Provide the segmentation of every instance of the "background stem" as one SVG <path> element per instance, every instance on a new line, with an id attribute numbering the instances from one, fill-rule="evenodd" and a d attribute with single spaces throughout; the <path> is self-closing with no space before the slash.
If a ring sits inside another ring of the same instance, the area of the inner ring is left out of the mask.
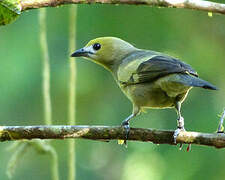
<path id="1" fill-rule="evenodd" d="M 69 58 L 70 73 L 69 80 L 69 109 L 68 114 L 69 120 L 68 118 L 69 125 L 75 125 L 76 123 L 76 109 L 75 111 L 76 105 L 76 91 L 75 93 L 76 87 L 76 62 L 73 57 L 73 59 Z M 77 7 L 76 5 L 72 5 L 70 8 L 69 17 L 69 52 L 71 52 L 75 50 L 76 48 L 75 43 L 76 39 L 76 35 Z M 68 149 L 69 153 L 68 160 L 68 180 L 75 180 L 76 174 L 76 169 L 75 165 L 76 161 L 75 153 L 76 155 L 75 146 L 75 140 L 71 139 L 73 140 L 69 140 Z"/>
<path id="2" fill-rule="evenodd" d="M 50 63 L 48 50 L 47 39 L 46 19 L 46 9 L 42 8 L 44 9 L 40 9 L 39 15 L 40 35 L 40 44 L 42 53 L 43 65 L 43 69 L 42 80 L 43 84 L 42 86 L 43 94 L 44 114 L 44 118 L 45 124 L 50 125 L 52 124 L 52 109 L 51 105 L 50 88 Z M 51 166 L 52 180 L 59 180 L 58 164 L 58 160 L 57 153 L 53 147 L 52 146 L 51 151 L 52 164 Z"/>

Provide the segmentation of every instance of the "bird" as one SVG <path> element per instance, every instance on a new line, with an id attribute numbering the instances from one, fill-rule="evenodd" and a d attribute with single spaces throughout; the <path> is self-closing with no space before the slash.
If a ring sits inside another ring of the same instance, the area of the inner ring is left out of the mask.
<path id="1" fill-rule="evenodd" d="M 200 79 L 196 71 L 189 65 L 176 58 L 163 53 L 150 50 L 140 49 L 121 39 L 116 37 L 100 37 L 89 41 L 83 48 L 77 50 L 71 54 L 71 57 L 83 57 L 102 66 L 109 71 L 122 91 L 133 104 L 133 109 L 132 114 L 122 121 L 121 125 L 125 130 L 126 133 L 125 138 L 125 145 L 128 138 L 130 129 L 130 120 L 142 112 L 147 108 L 154 108 L 158 109 L 171 108 L 175 108 L 177 115 L 177 127 L 173 135 L 174 142 L 176 145 L 176 140 L 181 131 L 185 131 L 184 124 L 184 119 L 181 114 L 181 106 L 183 101 L 184 101 L 192 87 L 198 87 L 211 90 L 217 90 L 217 87 L 202 79 Z"/>

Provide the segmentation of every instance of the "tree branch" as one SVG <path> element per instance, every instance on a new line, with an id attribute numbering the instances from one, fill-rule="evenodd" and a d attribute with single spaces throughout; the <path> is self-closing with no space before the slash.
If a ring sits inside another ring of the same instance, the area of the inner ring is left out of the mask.
<path id="1" fill-rule="evenodd" d="M 192 9 L 210 12 L 225 14 L 225 4 L 208 1 L 198 0 L 21 0 L 20 3 L 22 11 L 28 10 L 29 9 L 33 9 L 45 7 L 53 7 L 65 4 L 116 4 L 120 4 L 139 5 L 144 5 L 162 7 L 181 8 Z"/>
<path id="2" fill-rule="evenodd" d="M 76 138 L 80 138 L 94 140 L 109 140 L 124 139 L 125 135 L 125 130 L 119 126 L 115 127 L 103 126 L 65 126 L 60 126 L 0 126 L 0 141 L 9 141 L 26 139 L 29 140 L 38 138 L 41 139 L 55 139 Z M 177 139 L 177 143 L 192 144 L 211 146 L 218 148 L 225 148 L 225 134 L 221 133 L 211 133 L 189 132 L 181 132 Z M 168 144 L 175 145 L 173 142 L 173 135 L 174 131 L 168 130 L 145 129 L 139 128 L 131 128 L 128 140 L 141 141 L 145 142 L 149 141 L 158 144 Z"/>

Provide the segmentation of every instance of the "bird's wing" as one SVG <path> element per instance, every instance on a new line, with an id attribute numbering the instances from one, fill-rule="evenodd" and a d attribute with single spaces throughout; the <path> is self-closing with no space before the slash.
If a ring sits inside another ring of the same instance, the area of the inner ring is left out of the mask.
<path id="1" fill-rule="evenodd" d="M 198 77 L 197 72 L 192 69 L 190 65 L 184 63 L 179 60 L 169 56 L 157 55 L 153 55 L 152 57 L 148 57 L 148 59 L 142 59 L 141 62 L 135 64 L 135 59 L 133 63 L 136 67 L 131 66 L 128 64 L 132 63 L 132 61 L 127 64 L 127 67 L 132 67 L 130 71 L 126 71 L 128 72 L 126 78 L 123 78 L 126 76 L 120 76 L 122 77 L 117 79 L 123 84 L 134 84 L 141 83 L 150 82 L 154 81 L 159 78 L 170 74 L 179 73 L 184 74 L 188 74 Z M 124 72 L 123 70 L 123 74 L 125 74 L 126 68 Z"/>

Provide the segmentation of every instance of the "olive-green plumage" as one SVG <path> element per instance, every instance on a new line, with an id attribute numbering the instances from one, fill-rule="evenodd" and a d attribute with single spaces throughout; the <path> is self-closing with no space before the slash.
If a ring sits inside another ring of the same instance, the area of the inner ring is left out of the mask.
<path id="1" fill-rule="evenodd" d="M 112 37 L 102 37 L 90 41 L 85 47 L 76 51 L 71 55 L 74 57 L 83 56 L 101 65 L 111 72 L 118 84 L 126 96 L 130 99 L 133 104 L 133 114 L 121 123 L 129 130 L 129 120 L 133 117 L 140 113 L 143 108 L 170 108 L 174 107 L 177 111 L 178 115 L 178 128 L 175 132 L 174 136 L 175 140 L 180 130 L 184 130 L 184 124 L 183 119 L 180 113 L 180 107 L 187 95 L 189 90 L 193 87 L 200 87 L 214 90 L 217 88 L 209 83 L 199 78 L 196 71 L 195 71 L 188 65 L 175 58 L 158 52 L 148 50 L 144 50 L 136 48 L 130 44 L 118 38 Z"/>

